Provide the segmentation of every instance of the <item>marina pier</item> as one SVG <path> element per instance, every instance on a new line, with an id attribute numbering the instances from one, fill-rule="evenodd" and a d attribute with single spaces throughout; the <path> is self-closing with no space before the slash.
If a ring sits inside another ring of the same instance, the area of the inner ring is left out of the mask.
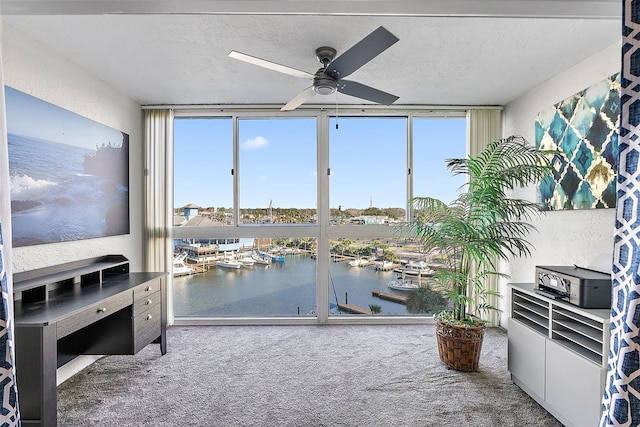
<path id="1" fill-rule="evenodd" d="M 354 305 L 350 304 L 338 303 L 338 308 L 343 311 L 355 314 L 364 314 L 371 315 L 372 313 L 370 309 L 361 307 Z"/>
<path id="2" fill-rule="evenodd" d="M 372 290 L 372 296 L 382 299 L 406 305 L 407 299 L 407 297 L 405 296 L 394 294 L 383 292 L 378 290 L 374 290 L 373 292 Z"/>

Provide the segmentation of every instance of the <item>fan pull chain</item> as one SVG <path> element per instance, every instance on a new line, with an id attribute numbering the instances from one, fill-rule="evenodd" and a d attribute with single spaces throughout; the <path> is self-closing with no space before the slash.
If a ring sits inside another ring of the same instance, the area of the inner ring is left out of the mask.
<path id="1" fill-rule="evenodd" d="M 337 131 L 339 129 L 338 118 L 338 93 L 336 90 L 335 94 L 336 93 L 336 125 L 335 127 Z"/>

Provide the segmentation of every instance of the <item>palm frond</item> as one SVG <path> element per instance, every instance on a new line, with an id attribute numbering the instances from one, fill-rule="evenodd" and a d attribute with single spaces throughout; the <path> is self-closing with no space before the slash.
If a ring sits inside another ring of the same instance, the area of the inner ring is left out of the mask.
<path id="1" fill-rule="evenodd" d="M 540 206 L 530 201 L 510 197 L 509 193 L 516 188 L 540 181 L 551 169 L 548 153 L 531 147 L 522 136 L 513 136 L 490 143 L 479 155 L 462 159 L 446 159 L 446 165 L 453 175 L 468 175 L 468 182 L 462 187 L 466 190 L 450 204 L 428 197 L 415 197 L 411 202 L 415 216 L 409 228 L 420 240 L 425 250 L 438 251 L 448 260 L 450 269 L 438 272 L 435 278 L 446 291 L 453 305 L 453 310 L 458 320 L 465 319 L 468 308 L 475 305 L 476 310 L 496 309 L 486 302 L 488 297 L 496 293 L 485 288 L 484 281 L 488 276 L 501 276 L 496 270 L 495 261 L 515 256 L 530 256 L 532 244 L 526 239 L 535 229 L 528 221 L 542 213 Z M 475 266 L 476 274 L 471 276 L 471 266 Z M 478 300 L 471 299 L 472 292 Z"/>

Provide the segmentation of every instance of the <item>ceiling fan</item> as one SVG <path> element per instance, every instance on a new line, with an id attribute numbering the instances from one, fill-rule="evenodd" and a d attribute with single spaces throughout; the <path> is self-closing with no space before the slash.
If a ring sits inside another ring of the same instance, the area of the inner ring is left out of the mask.
<path id="1" fill-rule="evenodd" d="M 280 109 L 284 111 L 291 111 L 301 105 L 315 94 L 328 95 L 337 92 L 385 105 L 389 105 L 396 101 L 399 97 L 354 81 L 343 80 L 348 76 L 400 40 L 383 27 L 381 26 L 336 58 L 337 51 L 330 47 L 323 46 L 316 49 L 316 56 L 322 67 L 313 74 L 232 50 L 227 56 L 237 59 L 275 71 L 302 78 L 313 79 L 313 84 L 295 97 Z"/>

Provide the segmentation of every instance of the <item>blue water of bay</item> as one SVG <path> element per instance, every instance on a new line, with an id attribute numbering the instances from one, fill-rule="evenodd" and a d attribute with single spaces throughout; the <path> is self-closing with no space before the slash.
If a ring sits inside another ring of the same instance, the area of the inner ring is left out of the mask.
<path id="1" fill-rule="evenodd" d="M 316 308 L 316 261 L 307 255 L 288 255 L 284 263 L 274 263 L 269 266 L 257 266 L 232 270 L 214 267 L 205 273 L 175 278 L 173 292 L 175 317 L 236 317 L 315 316 Z M 372 296 L 372 291 L 377 290 L 404 295 L 401 291 L 395 291 L 387 287 L 387 283 L 396 277 L 396 273 L 375 271 L 373 266 L 363 267 L 350 267 L 347 262 L 331 263 L 330 268 L 329 300 L 332 314 L 342 314 L 335 308 L 336 300 L 365 308 L 372 304 L 380 306 L 382 315 L 408 315 L 404 305 L 380 299 Z"/>

